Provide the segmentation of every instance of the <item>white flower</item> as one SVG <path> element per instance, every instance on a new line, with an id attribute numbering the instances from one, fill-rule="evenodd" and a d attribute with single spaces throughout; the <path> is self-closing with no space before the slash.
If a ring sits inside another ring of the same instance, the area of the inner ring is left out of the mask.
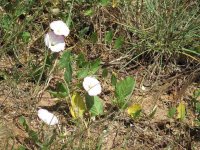
<path id="1" fill-rule="evenodd" d="M 56 35 L 61 35 L 68 36 L 70 31 L 68 27 L 63 21 L 59 20 L 58 21 L 54 21 L 50 23 L 50 28 L 53 30 Z"/>
<path id="2" fill-rule="evenodd" d="M 88 76 L 90 77 L 85 77 L 83 82 L 83 86 L 86 91 L 87 91 L 90 96 L 95 96 L 101 93 L 102 88 L 101 87 L 100 82 L 94 77 L 92 77 Z"/>
<path id="3" fill-rule="evenodd" d="M 48 32 L 45 36 L 45 44 L 50 50 L 54 52 L 58 52 L 63 50 L 65 49 L 65 45 L 64 36 L 60 35 L 53 34 L 55 33 L 53 32 Z"/>
<path id="4" fill-rule="evenodd" d="M 50 125 L 54 125 L 59 123 L 57 122 L 59 122 L 57 117 L 56 116 L 45 109 L 39 109 L 38 112 L 38 117 L 47 124 Z"/>

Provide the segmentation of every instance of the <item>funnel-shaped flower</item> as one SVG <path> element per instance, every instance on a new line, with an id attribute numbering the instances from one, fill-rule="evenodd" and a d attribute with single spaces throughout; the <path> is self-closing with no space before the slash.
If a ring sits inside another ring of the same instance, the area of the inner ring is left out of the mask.
<path id="1" fill-rule="evenodd" d="M 48 32 L 45 36 L 45 44 L 50 50 L 54 52 L 58 52 L 63 50 L 65 49 L 65 45 L 64 36 L 60 35 L 53 34 L 55 33 L 53 32 Z"/>
<path id="2" fill-rule="evenodd" d="M 84 78 L 83 85 L 84 89 L 87 91 L 90 96 L 95 96 L 99 94 L 100 94 L 102 89 L 101 88 L 100 82 L 94 77 L 89 77 L 91 76 Z"/>
<path id="3" fill-rule="evenodd" d="M 56 116 L 45 109 L 39 109 L 38 112 L 38 117 L 47 124 L 50 125 L 54 125 L 59 123 L 57 122 L 59 122 L 57 117 Z"/>
<path id="4" fill-rule="evenodd" d="M 52 21 L 54 22 L 50 23 L 50 27 L 54 32 L 56 35 L 61 35 L 68 36 L 70 31 L 68 27 L 63 21 L 59 20 L 57 21 Z"/>

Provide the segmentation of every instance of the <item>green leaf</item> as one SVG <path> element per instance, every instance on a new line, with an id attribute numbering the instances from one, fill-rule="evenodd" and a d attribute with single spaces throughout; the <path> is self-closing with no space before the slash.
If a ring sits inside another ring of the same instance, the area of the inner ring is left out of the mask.
<path id="1" fill-rule="evenodd" d="M 108 71 L 105 67 L 102 72 L 102 77 L 105 78 L 108 76 Z"/>
<path id="2" fill-rule="evenodd" d="M 15 14 L 16 17 L 20 17 L 19 16 L 26 13 L 26 9 L 28 9 L 26 7 L 23 7 L 16 9 Z"/>
<path id="3" fill-rule="evenodd" d="M 71 27 L 73 23 L 73 20 L 70 13 L 67 17 L 66 22 L 67 26 L 70 27 Z"/>
<path id="4" fill-rule="evenodd" d="M 67 88 L 63 83 L 59 82 L 56 84 L 56 90 L 55 91 L 49 90 L 49 93 L 54 97 L 60 98 L 64 98 L 68 96 L 69 92 Z"/>
<path id="5" fill-rule="evenodd" d="M 199 96 L 200 98 L 200 89 L 199 89 L 195 90 L 195 92 L 193 94 L 193 96 L 196 100 Z"/>
<path id="6" fill-rule="evenodd" d="M 138 118 L 139 117 L 142 110 L 141 105 L 139 104 L 133 104 L 132 106 L 128 107 L 128 110 L 127 111 L 130 116 L 134 119 Z"/>
<path id="7" fill-rule="evenodd" d="M 83 53 L 80 53 L 78 56 L 77 60 L 77 64 L 79 68 L 80 68 L 84 67 L 88 65 L 88 62 L 87 62 Z"/>
<path id="8" fill-rule="evenodd" d="M 46 68 L 47 67 L 53 66 L 52 65 L 54 61 L 57 57 L 56 55 L 58 54 L 54 53 L 52 54 L 47 56 L 46 64 Z"/>
<path id="9" fill-rule="evenodd" d="M 19 119 L 19 123 L 23 126 L 25 130 L 28 134 L 31 139 L 35 142 L 39 141 L 38 140 L 38 136 L 36 132 L 32 130 L 30 130 L 28 124 L 27 124 L 25 119 L 22 115 Z"/>
<path id="10" fill-rule="evenodd" d="M 94 14 L 94 10 L 91 8 L 89 9 L 85 11 L 84 10 L 84 15 L 87 16 L 92 16 Z"/>
<path id="11" fill-rule="evenodd" d="M 107 6 L 108 5 L 110 1 L 108 0 L 100 0 L 100 4 L 103 6 Z"/>
<path id="12" fill-rule="evenodd" d="M 71 65 L 71 61 L 70 56 L 71 58 L 71 52 L 69 51 L 65 51 L 62 55 L 59 61 L 59 65 L 61 69 L 66 68 L 67 68 Z"/>
<path id="13" fill-rule="evenodd" d="M 200 114 L 200 102 L 197 102 L 195 106 L 195 109 L 198 114 Z"/>
<path id="14" fill-rule="evenodd" d="M 123 37 L 119 37 L 115 40 L 114 47 L 116 49 L 120 49 L 122 46 L 124 41 Z"/>
<path id="15" fill-rule="evenodd" d="M 135 81 L 132 77 L 128 76 L 130 77 L 127 77 L 123 80 L 120 81 L 116 83 L 115 90 L 115 95 L 117 99 L 117 103 L 120 108 L 124 109 L 124 106 L 125 108 L 127 103 L 126 98 L 131 94 L 132 94 L 133 91 L 135 86 Z"/>
<path id="16" fill-rule="evenodd" d="M 12 26 L 12 20 L 11 15 L 6 14 L 2 16 L 4 17 L 1 18 L 1 24 L 0 24 L 2 28 L 6 30 L 10 30 L 10 29 Z"/>
<path id="17" fill-rule="evenodd" d="M 31 34 L 28 32 L 23 32 L 22 34 L 22 38 L 23 42 L 28 43 L 31 37 Z"/>
<path id="18" fill-rule="evenodd" d="M 72 77 L 72 73 L 71 58 L 70 59 L 71 55 L 70 51 L 67 51 L 63 53 L 59 61 L 59 64 L 61 69 L 65 68 L 65 70 L 64 77 L 65 81 L 69 83 L 71 81 Z"/>
<path id="19" fill-rule="evenodd" d="M 117 80 L 116 76 L 113 74 L 112 73 L 111 80 L 111 84 L 114 86 L 116 86 Z"/>
<path id="20" fill-rule="evenodd" d="M 90 63 L 90 74 L 92 75 L 96 73 L 100 67 L 100 59 L 98 59 Z"/>
<path id="21" fill-rule="evenodd" d="M 90 38 L 90 40 L 93 42 L 91 43 L 96 43 L 98 40 L 97 33 L 95 32 L 93 32 Z"/>
<path id="22" fill-rule="evenodd" d="M 93 96 L 95 97 L 91 96 L 90 96 L 87 94 L 85 98 L 86 100 L 86 104 L 88 109 L 91 114 L 91 116 L 95 116 L 102 115 L 103 113 L 103 104 L 101 100 L 98 96 Z"/>
<path id="23" fill-rule="evenodd" d="M 82 118 L 85 111 L 86 111 L 86 107 L 82 97 L 77 93 L 75 93 L 72 97 L 70 111 L 73 118 Z"/>
<path id="24" fill-rule="evenodd" d="M 82 39 L 84 36 L 85 34 L 86 36 L 86 34 L 89 30 L 91 28 L 88 27 L 87 27 L 83 28 L 83 29 L 79 31 L 79 35 Z"/>
<path id="25" fill-rule="evenodd" d="M 168 114 L 166 115 L 170 118 L 173 118 L 176 113 L 176 107 L 172 107 L 168 110 Z"/>
<path id="26" fill-rule="evenodd" d="M 79 69 L 78 74 L 77 72 L 77 76 L 79 79 L 86 78 L 84 77 L 88 76 L 89 70 L 89 68 L 82 68 L 84 69 Z"/>
<path id="27" fill-rule="evenodd" d="M 38 140 L 38 136 L 37 132 L 36 132 L 32 130 L 31 129 L 28 133 L 30 138 L 35 142 L 39 141 Z"/>
<path id="28" fill-rule="evenodd" d="M 86 76 L 95 74 L 99 69 L 100 67 L 100 59 L 98 59 L 96 60 L 86 64 L 85 65 L 83 68 L 79 69 L 78 73 L 77 74 L 78 78 L 81 78 L 79 79 L 86 77 Z"/>
<path id="29" fill-rule="evenodd" d="M 70 62 L 69 65 L 66 69 L 64 73 L 64 78 L 67 83 L 69 83 L 71 81 L 72 77 L 72 68 Z"/>
<path id="30" fill-rule="evenodd" d="M 182 122 L 184 120 L 186 115 L 185 105 L 182 101 L 177 108 L 177 112 L 178 112 L 177 118 L 181 120 Z"/>
<path id="31" fill-rule="evenodd" d="M 20 116 L 19 118 L 19 122 L 23 127 L 24 125 L 25 123 L 26 125 L 26 121 L 24 117 L 22 116 Z"/>
<path id="32" fill-rule="evenodd" d="M 113 36 L 113 32 L 112 31 L 108 31 L 107 33 L 106 31 L 105 37 L 105 41 L 107 44 L 111 44 Z"/>
<path id="33" fill-rule="evenodd" d="M 25 118 L 24 117 L 24 116 L 20 116 L 19 120 L 18 120 L 20 124 L 20 126 L 21 124 L 27 133 L 29 129 L 28 123 L 27 125 Z"/>

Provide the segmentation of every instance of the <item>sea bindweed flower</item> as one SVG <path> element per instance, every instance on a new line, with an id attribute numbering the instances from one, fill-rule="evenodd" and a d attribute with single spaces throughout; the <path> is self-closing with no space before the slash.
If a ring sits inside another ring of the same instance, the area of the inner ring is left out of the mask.
<path id="1" fill-rule="evenodd" d="M 44 38 L 45 42 L 45 45 L 53 52 L 59 52 L 65 49 L 65 45 L 64 36 L 60 35 L 56 35 L 55 33 L 51 31 L 52 32 L 48 32 L 45 36 L 45 40 Z"/>
<path id="2" fill-rule="evenodd" d="M 101 93 L 102 89 L 99 81 L 94 77 L 88 76 L 89 77 L 85 77 L 83 82 L 83 86 L 86 91 L 87 91 L 90 96 L 95 96 Z"/>
<path id="3" fill-rule="evenodd" d="M 50 125 L 55 125 L 59 123 L 57 122 L 59 122 L 57 117 L 53 114 L 48 111 L 49 110 L 43 109 L 39 109 L 38 112 L 38 117 L 47 124 Z"/>
<path id="4" fill-rule="evenodd" d="M 50 27 L 56 35 L 61 35 L 65 36 L 65 37 L 69 35 L 70 31 L 68 27 L 63 21 L 59 20 L 58 21 L 54 21 L 50 23 Z"/>

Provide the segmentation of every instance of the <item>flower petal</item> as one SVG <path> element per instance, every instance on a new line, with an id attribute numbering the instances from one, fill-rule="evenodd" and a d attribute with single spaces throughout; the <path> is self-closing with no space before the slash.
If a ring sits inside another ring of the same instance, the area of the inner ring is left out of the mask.
<path id="1" fill-rule="evenodd" d="M 83 86 L 86 91 L 87 91 L 90 96 L 95 96 L 101 93 L 102 89 L 100 83 L 96 78 L 92 77 L 86 77 L 85 79 L 84 77 Z"/>
<path id="2" fill-rule="evenodd" d="M 95 85 L 95 87 L 90 89 L 89 91 L 88 89 L 88 94 L 91 96 L 95 96 L 100 94 L 101 92 L 101 88 L 100 84 L 96 84 L 98 85 Z"/>
<path id="3" fill-rule="evenodd" d="M 52 52 L 59 52 L 65 49 L 65 43 L 60 43 L 58 44 L 54 45 L 56 46 L 51 46 L 50 48 Z"/>
<path id="4" fill-rule="evenodd" d="M 58 52 L 63 50 L 65 49 L 65 45 L 64 36 L 60 35 L 53 34 L 55 33 L 53 32 L 48 32 L 45 36 L 44 42 L 45 40 L 45 44 L 49 49 L 50 47 L 50 50 L 54 52 Z"/>
<path id="5" fill-rule="evenodd" d="M 39 109 L 38 112 L 38 117 L 47 124 L 50 125 L 54 125 L 59 123 L 57 122 L 59 122 L 57 117 L 56 116 L 45 109 Z"/>
<path id="6" fill-rule="evenodd" d="M 45 40 L 45 45 L 49 48 L 51 46 L 49 36 L 48 32 L 45 36 L 44 42 Z"/>
<path id="7" fill-rule="evenodd" d="M 68 36 L 70 32 L 69 28 L 68 27 L 63 21 L 59 20 L 57 21 L 52 21 L 54 22 L 50 23 L 50 27 L 54 32 L 56 35 L 61 35 Z"/>

